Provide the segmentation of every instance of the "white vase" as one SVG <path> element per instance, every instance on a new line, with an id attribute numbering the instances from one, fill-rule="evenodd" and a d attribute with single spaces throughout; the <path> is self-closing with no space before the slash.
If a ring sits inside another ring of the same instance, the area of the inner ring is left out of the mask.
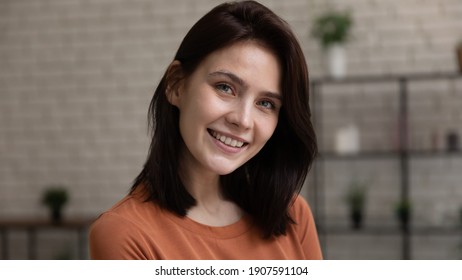
<path id="1" fill-rule="evenodd" d="M 335 150 L 340 154 L 354 154 L 360 152 L 360 133 L 358 127 L 354 124 L 350 124 L 337 130 L 335 137 Z"/>
<path id="2" fill-rule="evenodd" d="M 345 77 L 346 73 L 346 58 L 345 49 L 343 45 L 337 44 L 335 44 L 328 47 L 327 52 L 328 68 L 329 74 L 332 78 L 336 79 L 340 79 Z"/>

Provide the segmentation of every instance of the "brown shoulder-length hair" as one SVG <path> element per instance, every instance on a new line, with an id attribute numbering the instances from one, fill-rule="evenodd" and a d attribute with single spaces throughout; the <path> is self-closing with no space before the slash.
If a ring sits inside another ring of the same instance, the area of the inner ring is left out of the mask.
<path id="1" fill-rule="evenodd" d="M 183 40 L 174 58 L 181 63 L 182 71 L 186 77 L 192 74 L 198 66 L 210 53 L 244 40 L 254 40 L 269 48 L 278 58 L 282 69 L 281 73 L 282 105 L 277 126 L 273 135 L 257 155 L 230 174 L 221 176 L 221 185 L 223 193 L 250 215 L 266 237 L 285 235 L 288 224 L 294 222 L 289 213 L 289 208 L 294 198 L 300 191 L 306 176 L 317 152 L 317 144 L 314 130 L 310 120 L 308 71 L 303 53 L 297 40 L 287 23 L 263 5 L 253 1 L 244 1 L 220 4 L 204 16 L 192 27 Z M 147 160 L 142 171 L 133 182 L 132 193 L 139 184 L 145 185 L 151 200 L 160 206 L 182 216 L 186 215 L 188 209 L 196 204 L 195 200 L 185 188 L 178 174 L 180 146 L 183 142 L 179 129 L 179 110 L 169 103 L 166 94 L 170 76 L 168 70 L 161 79 L 150 104 L 148 118 L 152 134 L 152 140 Z"/>

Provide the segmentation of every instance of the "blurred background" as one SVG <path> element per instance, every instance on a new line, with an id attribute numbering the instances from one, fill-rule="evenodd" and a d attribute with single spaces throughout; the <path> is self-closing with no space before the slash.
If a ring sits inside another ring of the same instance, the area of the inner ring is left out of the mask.
<path id="1" fill-rule="evenodd" d="M 462 2 L 458 0 L 292 0 L 288 1 L 260 0 L 290 24 L 297 35 L 307 58 L 312 85 L 312 105 L 321 151 L 301 193 L 308 199 L 315 214 L 325 259 L 462 259 L 462 158 L 460 138 L 462 133 L 462 86 L 457 49 L 462 43 Z M 127 193 L 132 181 L 141 169 L 148 151 L 147 112 L 152 93 L 185 34 L 198 19 L 221 1 L 139 0 L 126 1 L 116 0 L 27 0 L 23 1 L 1 0 L 0 8 L 0 258 L 5 259 L 88 259 L 87 229 L 90 222 Z M 61 222 L 50 222 L 53 208 L 62 210 Z"/>

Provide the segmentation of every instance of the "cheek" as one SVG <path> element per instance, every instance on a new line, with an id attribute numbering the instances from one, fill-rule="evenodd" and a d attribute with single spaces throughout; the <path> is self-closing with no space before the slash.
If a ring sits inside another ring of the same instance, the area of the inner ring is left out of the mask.
<path id="1" fill-rule="evenodd" d="M 260 130 L 261 140 L 265 143 L 270 139 L 274 132 L 278 123 L 278 119 L 277 118 L 273 118 L 275 119 L 268 120 L 263 123 Z"/>
<path id="2" fill-rule="evenodd" d="M 199 97 L 193 96 L 188 96 L 188 98 L 183 99 L 182 102 L 180 109 L 180 118 L 184 122 L 194 122 L 203 118 L 207 113 L 206 109 L 208 109 L 204 105 L 205 102 L 196 102 L 199 100 L 203 100 Z"/>
<path id="3" fill-rule="evenodd" d="M 188 100 L 188 103 L 185 103 L 180 110 L 180 131 L 183 137 L 195 137 L 199 135 L 204 127 L 206 127 L 211 122 L 216 119 L 217 111 L 215 105 L 208 100 L 203 98 L 197 97 L 197 98 Z M 201 102 L 197 102 L 197 100 L 201 100 Z"/>

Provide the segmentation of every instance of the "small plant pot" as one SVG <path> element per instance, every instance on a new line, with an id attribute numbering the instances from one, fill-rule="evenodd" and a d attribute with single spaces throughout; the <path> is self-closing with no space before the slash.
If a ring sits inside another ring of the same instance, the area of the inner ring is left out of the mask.
<path id="1" fill-rule="evenodd" d="M 458 62 L 459 70 L 462 74 L 462 46 L 461 46 L 457 48 L 456 51 Z"/>
<path id="2" fill-rule="evenodd" d="M 353 229 L 358 230 L 362 228 L 363 222 L 363 215 L 361 211 L 352 211 L 350 214 L 351 221 L 351 225 Z"/>
<path id="3" fill-rule="evenodd" d="M 399 223 L 400 228 L 404 231 L 408 231 L 409 230 L 409 226 L 411 219 L 412 213 L 412 209 L 411 202 L 407 200 L 402 200 L 396 204 L 395 213 L 397 219 Z"/>
<path id="4" fill-rule="evenodd" d="M 410 219 L 410 215 L 408 214 L 403 214 L 399 216 L 399 222 L 401 230 L 406 231 L 409 229 Z"/>
<path id="5" fill-rule="evenodd" d="M 58 224 L 62 222 L 62 208 L 58 208 L 56 209 L 52 209 L 50 210 L 51 220 L 53 224 Z"/>
<path id="6" fill-rule="evenodd" d="M 447 136 L 447 151 L 450 152 L 454 152 L 459 150 L 459 137 L 457 133 L 453 131 L 451 132 L 449 132 Z"/>
<path id="7" fill-rule="evenodd" d="M 462 206 L 459 210 L 459 227 L 462 228 Z"/>

